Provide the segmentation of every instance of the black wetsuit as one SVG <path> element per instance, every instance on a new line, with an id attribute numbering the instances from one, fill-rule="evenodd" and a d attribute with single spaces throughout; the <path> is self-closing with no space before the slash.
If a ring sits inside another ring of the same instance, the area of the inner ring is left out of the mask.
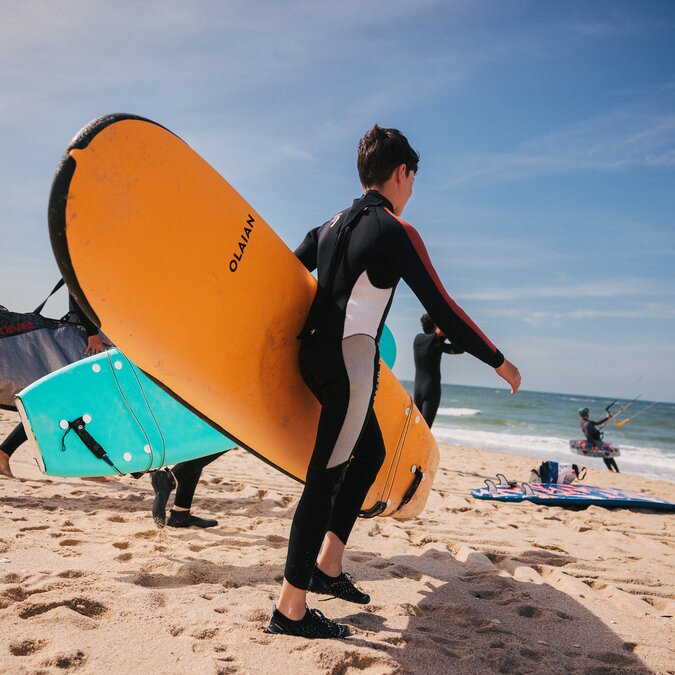
<path id="1" fill-rule="evenodd" d="M 174 501 L 175 505 L 190 510 L 195 491 L 203 469 L 207 465 L 222 455 L 223 451 L 209 456 L 179 463 L 173 467 L 172 472 L 177 482 L 176 493 Z M 10 457 L 27 439 L 26 430 L 20 421 L 17 425 L 3 441 L 0 445 L 0 449 Z M 81 310 L 72 296 L 69 296 L 69 320 L 83 324 L 88 338 L 98 334 L 98 328 Z"/>
<path id="2" fill-rule="evenodd" d="M 413 350 L 415 368 L 414 393 L 414 402 L 430 428 L 433 424 L 441 398 L 441 358 L 443 354 L 461 354 L 463 350 L 435 333 L 428 334 L 422 333 L 414 337 Z"/>
<path id="3" fill-rule="evenodd" d="M 504 357 L 448 295 L 439 280 L 420 237 L 413 227 L 394 215 L 392 205 L 376 191 L 369 190 L 348 209 L 338 214 L 324 225 L 309 232 L 295 253 L 309 271 L 318 270 L 318 291 L 301 335 L 300 366 L 302 376 L 322 406 L 314 449 L 304 489 L 292 523 L 285 577 L 294 586 L 306 590 L 325 533 L 330 530 L 346 543 L 359 511 L 384 459 L 385 449 L 377 420 L 372 410 L 379 372 L 379 341 L 396 286 L 401 278 L 407 283 L 442 330 L 461 348 L 494 367 L 502 365 Z"/>
<path id="4" fill-rule="evenodd" d="M 610 418 L 608 415 L 607 417 L 598 422 L 588 419 L 580 419 L 580 427 L 588 443 L 600 448 L 602 448 L 603 440 L 603 434 L 597 427 L 607 422 Z M 618 465 L 613 457 L 603 457 L 603 460 L 608 469 L 611 471 L 619 472 Z"/>
<path id="5" fill-rule="evenodd" d="M 173 505 L 190 511 L 193 499 L 203 468 L 221 456 L 225 452 L 223 451 L 208 456 L 185 461 L 175 465 L 171 470 L 176 482 L 176 492 Z"/>

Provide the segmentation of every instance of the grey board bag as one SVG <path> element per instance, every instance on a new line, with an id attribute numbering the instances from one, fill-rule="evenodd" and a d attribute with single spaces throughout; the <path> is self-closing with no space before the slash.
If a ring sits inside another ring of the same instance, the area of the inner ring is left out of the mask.
<path id="1" fill-rule="evenodd" d="M 54 288 L 47 298 L 32 313 L 22 313 L 12 312 L 0 304 L 0 408 L 15 410 L 14 396 L 25 387 L 42 377 L 64 366 L 82 358 L 87 344 L 87 335 L 83 326 L 78 323 L 76 316 L 73 312 L 58 320 L 44 317 L 41 313 L 48 299 L 65 284 L 62 279 Z"/>

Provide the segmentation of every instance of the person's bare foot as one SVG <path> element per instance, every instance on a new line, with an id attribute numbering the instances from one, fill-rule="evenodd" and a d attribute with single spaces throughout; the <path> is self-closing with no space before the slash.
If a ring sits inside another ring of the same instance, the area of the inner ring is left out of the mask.
<path id="1" fill-rule="evenodd" d="M 15 478 L 10 468 L 10 456 L 5 452 L 0 450 L 0 474 L 10 478 Z"/>

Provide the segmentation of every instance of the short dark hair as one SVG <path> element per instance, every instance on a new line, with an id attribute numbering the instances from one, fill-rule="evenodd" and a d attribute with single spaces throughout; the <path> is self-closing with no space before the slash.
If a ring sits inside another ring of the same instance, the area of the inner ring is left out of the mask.
<path id="1" fill-rule="evenodd" d="M 436 324 L 428 313 L 425 313 L 420 320 L 423 330 L 425 334 L 430 334 L 434 332 L 436 328 Z"/>
<path id="2" fill-rule="evenodd" d="M 363 186 L 368 187 L 375 185 L 380 185 L 387 181 L 398 166 L 405 163 L 407 174 L 411 171 L 418 172 L 419 154 L 413 150 L 405 136 L 398 129 L 388 128 L 381 128 L 376 124 L 366 132 L 359 142 L 357 157 L 357 164 L 359 177 Z"/>

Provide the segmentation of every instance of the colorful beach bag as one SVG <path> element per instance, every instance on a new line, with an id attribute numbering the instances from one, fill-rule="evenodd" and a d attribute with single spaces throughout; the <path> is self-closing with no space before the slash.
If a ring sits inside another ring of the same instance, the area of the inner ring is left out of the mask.
<path id="1" fill-rule="evenodd" d="M 529 482 L 534 483 L 559 484 L 571 484 L 575 479 L 583 480 L 586 474 L 586 467 L 580 467 L 576 464 L 565 464 L 552 461 L 546 461 L 540 464 L 539 469 L 532 469 Z"/>

